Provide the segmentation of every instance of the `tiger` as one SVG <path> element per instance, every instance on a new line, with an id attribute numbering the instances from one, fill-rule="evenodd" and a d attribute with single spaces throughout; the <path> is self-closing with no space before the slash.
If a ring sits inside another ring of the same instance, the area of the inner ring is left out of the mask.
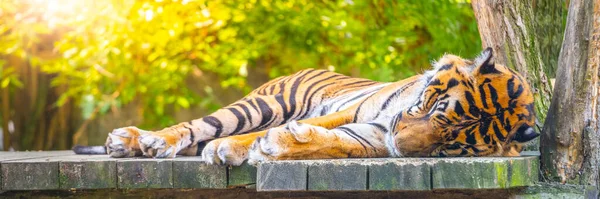
<path id="1" fill-rule="evenodd" d="M 493 50 L 487 47 L 475 59 L 464 59 L 456 55 L 446 54 L 432 64 L 432 70 L 395 82 L 382 82 L 352 77 L 322 69 L 305 69 L 291 75 L 276 78 L 257 88 L 241 99 L 204 117 L 181 123 L 156 131 L 146 131 L 133 126 L 115 129 L 109 134 L 104 147 L 77 147 L 73 150 L 78 154 L 106 153 L 115 158 L 142 156 L 157 158 L 173 158 L 177 156 L 200 156 L 207 164 L 240 165 L 245 162 L 255 165 L 265 161 L 353 158 L 418 157 L 518 156 L 528 142 L 539 136 L 534 127 L 535 118 L 533 93 L 526 80 L 512 69 L 493 61 Z"/>

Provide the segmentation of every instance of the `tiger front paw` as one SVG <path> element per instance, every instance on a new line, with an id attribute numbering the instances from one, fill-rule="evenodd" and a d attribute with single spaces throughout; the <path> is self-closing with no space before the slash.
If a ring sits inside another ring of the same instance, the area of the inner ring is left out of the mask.
<path id="1" fill-rule="evenodd" d="M 115 129 L 109 134 L 105 143 L 106 148 L 109 155 L 114 158 L 121 158 L 139 156 L 142 154 L 139 145 L 137 141 L 140 135 L 147 132 L 136 127 L 130 126 L 131 127 L 126 127 Z"/>

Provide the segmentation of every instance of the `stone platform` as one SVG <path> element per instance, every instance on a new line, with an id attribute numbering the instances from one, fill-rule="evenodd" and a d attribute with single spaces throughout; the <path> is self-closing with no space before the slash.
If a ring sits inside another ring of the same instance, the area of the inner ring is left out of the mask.
<path id="1" fill-rule="evenodd" d="M 403 191 L 500 189 L 533 186 L 538 182 L 538 157 L 534 155 L 510 158 L 405 158 L 286 161 L 267 162 L 255 167 L 248 165 L 233 167 L 207 165 L 198 157 L 179 157 L 171 159 L 132 158 L 114 159 L 104 155 L 76 155 L 69 151 L 47 151 L 45 152 L 0 152 L 1 187 L 2 191 L 28 190 L 70 190 L 121 189 L 125 190 L 136 189 L 200 189 L 255 188 L 258 192 L 290 191 Z"/>

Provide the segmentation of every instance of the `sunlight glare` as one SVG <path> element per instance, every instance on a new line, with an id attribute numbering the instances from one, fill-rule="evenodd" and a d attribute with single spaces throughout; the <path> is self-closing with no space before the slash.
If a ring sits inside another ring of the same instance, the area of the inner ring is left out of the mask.
<path id="1" fill-rule="evenodd" d="M 84 0 L 29 0 L 30 3 L 40 9 L 41 13 L 42 19 L 48 22 L 51 28 L 56 26 L 60 24 L 67 23 L 73 20 L 77 21 L 84 20 L 85 18 L 84 14 L 90 11 L 88 7 L 92 1 Z"/>

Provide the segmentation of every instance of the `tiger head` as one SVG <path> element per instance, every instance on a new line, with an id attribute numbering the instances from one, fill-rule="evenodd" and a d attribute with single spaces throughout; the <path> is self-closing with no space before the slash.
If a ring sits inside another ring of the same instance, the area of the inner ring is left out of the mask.
<path id="1" fill-rule="evenodd" d="M 473 60 L 468 60 L 452 55 L 446 55 L 437 62 L 434 70 L 424 75 L 428 81 L 417 103 L 407 110 L 400 113 L 395 122 L 394 133 L 396 147 L 402 155 L 411 156 L 518 156 L 526 142 L 530 141 L 540 135 L 534 130 L 535 117 L 533 93 L 525 79 L 520 74 L 505 66 L 493 63 L 493 51 L 489 48 L 482 52 L 480 56 Z M 413 138 L 418 138 L 416 143 Z"/>

